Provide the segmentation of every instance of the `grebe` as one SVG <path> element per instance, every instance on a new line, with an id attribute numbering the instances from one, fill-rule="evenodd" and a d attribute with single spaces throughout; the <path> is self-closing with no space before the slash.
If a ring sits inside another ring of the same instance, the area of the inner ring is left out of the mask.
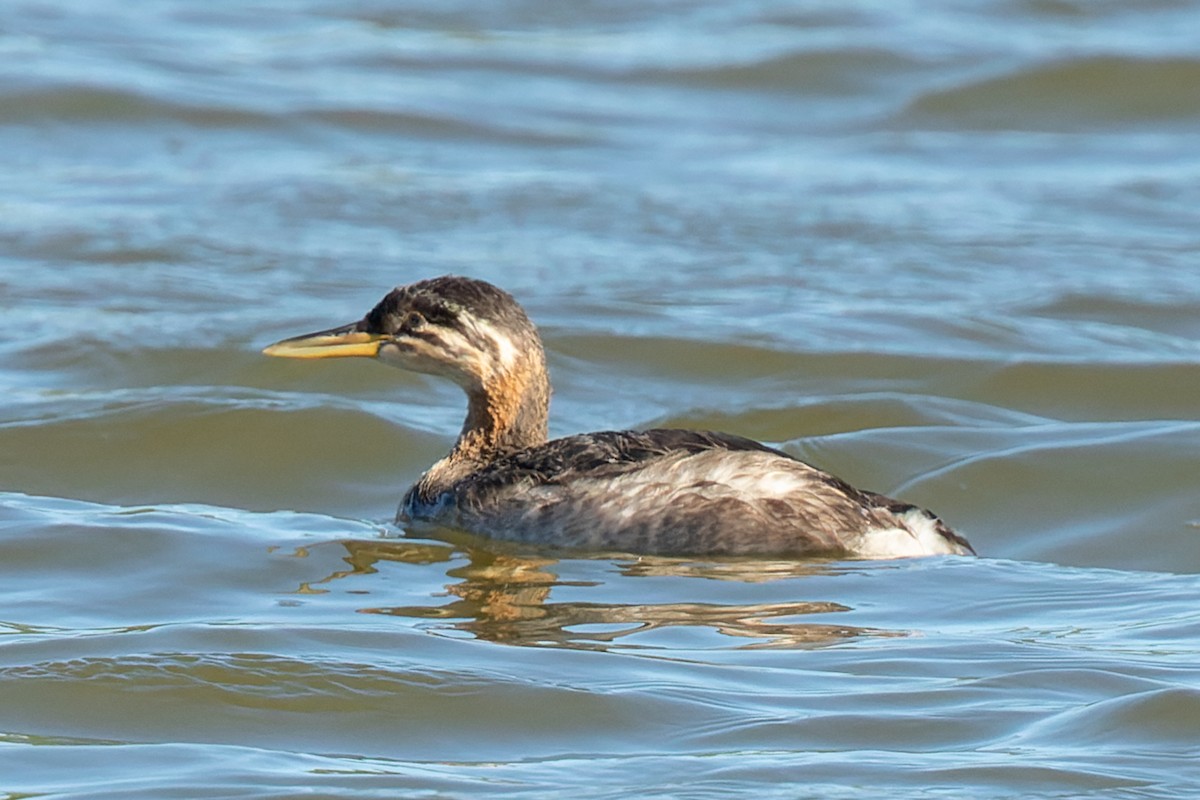
<path id="1" fill-rule="evenodd" d="M 860 489 L 779 450 L 730 434 L 685 430 L 607 431 L 546 440 L 550 391 L 543 347 L 536 328 L 512 296 L 487 282 L 458 276 L 444 276 L 394 288 L 359 322 L 281 341 L 263 349 L 266 355 L 294 358 L 371 357 L 416 372 L 443 376 L 457 383 L 468 396 L 467 418 L 450 453 L 430 467 L 405 494 L 397 514 L 397 523 L 428 522 L 496 539 L 577 549 L 663 555 L 837 556 L 876 558 L 975 553 L 969 544 L 932 514 L 913 505 Z"/>

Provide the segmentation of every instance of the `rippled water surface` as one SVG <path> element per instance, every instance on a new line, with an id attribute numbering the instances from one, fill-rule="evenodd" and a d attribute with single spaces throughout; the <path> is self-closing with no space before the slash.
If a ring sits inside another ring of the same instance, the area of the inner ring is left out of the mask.
<path id="1" fill-rule="evenodd" d="M 1200 1 L 495 3 L 275 2 L 22 2 L 0 8 L 0 798 L 323 797 L 1016 797 L 1193 798 L 1200 794 L 1200 318 Z M 389 522 L 402 489 L 452 443 L 465 405 L 456 387 L 370 363 L 268 361 L 258 350 L 277 338 L 356 319 L 393 285 L 451 271 L 489 279 L 516 294 L 542 328 L 555 386 L 552 432 L 667 425 L 722 429 L 768 441 L 861 485 L 931 507 L 972 540 L 983 557 L 871 562 L 704 561 L 523 552 L 468 541 L 407 538 Z"/>

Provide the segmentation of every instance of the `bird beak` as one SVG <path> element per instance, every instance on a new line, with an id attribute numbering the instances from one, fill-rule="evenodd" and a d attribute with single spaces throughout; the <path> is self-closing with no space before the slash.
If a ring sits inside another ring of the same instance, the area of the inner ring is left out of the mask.
<path id="1" fill-rule="evenodd" d="M 346 357 L 376 357 L 382 344 L 388 338 L 380 334 L 363 332 L 357 329 L 357 322 L 345 326 L 290 338 L 274 343 L 263 349 L 263 354 L 278 357 L 308 359 Z"/>

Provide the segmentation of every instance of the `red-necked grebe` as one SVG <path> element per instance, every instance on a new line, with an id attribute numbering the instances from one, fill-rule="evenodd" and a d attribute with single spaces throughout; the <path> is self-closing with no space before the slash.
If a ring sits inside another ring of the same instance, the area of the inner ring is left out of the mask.
<path id="1" fill-rule="evenodd" d="M 837 556 L 884 558 L 941 554 L 974 554 L 970 545 L 933 514 L 907 503 L 858 488 L 778 450 L 731 434 L 685 430 L 607 431 L 546 440 L 550 387 L 539 333 L 513 297 L 487 282 L 449 275 L 395 288 L 358 323 L 281 341 L 264 349 L 266 355 L 296 358 L 367 356 L 416 372 L 447 377 L 462 387 L 468 398 L 467 418 L 451 452 L 432 466 L 403 497 L 396 521 L 445 525 L 495 539 L 588 550 L 667 555 Z"/>

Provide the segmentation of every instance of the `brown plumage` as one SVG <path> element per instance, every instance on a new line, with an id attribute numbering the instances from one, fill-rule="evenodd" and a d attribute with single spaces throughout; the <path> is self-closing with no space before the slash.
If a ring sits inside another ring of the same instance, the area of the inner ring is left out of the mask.
<path id="1" fill-rule="evenodd" d="M 288 357 L 372 356 L 406 369 L 446 377 L 461 385 L 469 400 L 466 420 L 452 451 L 432 466 L 404 496 L 397 518 L 402 523 L 424 522 L 453 527 L 496 539 L 562 547 L 647 554 L 882 557 L 974 553 L 969 544 L 928 511 L 878 494 L 856 489 L 838 478 L 778 450 L 735 435 L 685 430 L 606 431 L 546 441 L 550 390 L 543 349 L 535 328 L 513 297 L 486 282 L 447 275 L 396 288 L 356 324 L 278 342 L 263 352 Z"/>

